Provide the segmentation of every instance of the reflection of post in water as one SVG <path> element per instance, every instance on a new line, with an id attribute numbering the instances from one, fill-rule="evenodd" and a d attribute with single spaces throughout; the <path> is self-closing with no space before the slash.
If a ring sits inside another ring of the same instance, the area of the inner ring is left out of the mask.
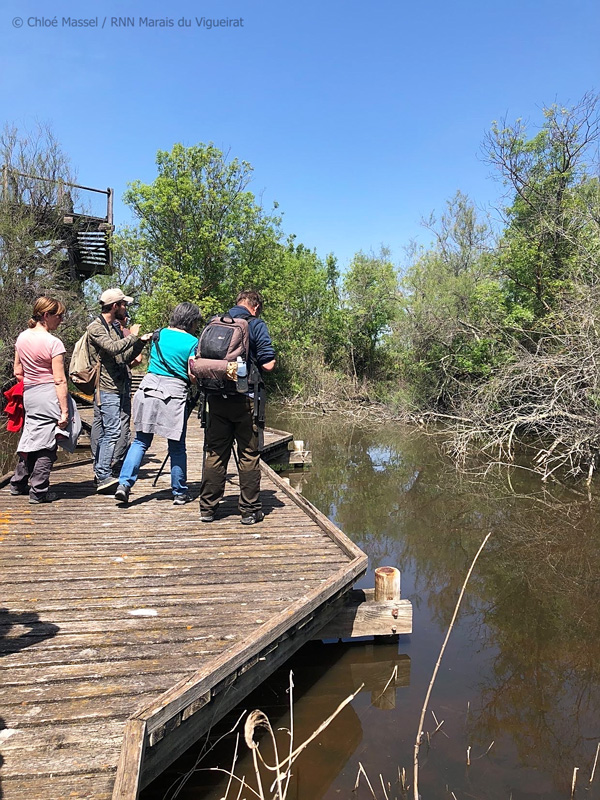
<path id="1" fill-rule="evenodd" d="M 289 735 L 282 729 L 290 729 L 289 700 L 289 670 L 293 671 L 294 697 L 293 743 L 296 748 L 307 740 L 336 709 L 341 702 L 363 685 L 361 695 L 368 693 L 374 706 L 384 709 L 394 708 L 398 689 L 410 685 L 410 657 L 398 653 L 397 643 L 376 644 L 372 642 L 326 644 L 316 641 L 306 645 L 283 667 L 253 696 L 247 700 L 247 709 L 258 707 L 266 713 L 276 733 L 280 758 L 284 758 L 289 752 Z M 353 705 L 346 705 L 330 724 L 300 755 L 293 765 L 287 800 L 318 800 L 324 796 L 363 740 L 362 722 Z M 207 792 L 201 783 L 215 773 L 199 772 L 194 782 L 194 791 L 208 800 L 222 798 L 227 778 Z M 250 786 L 254 783 L 252 757 L 244 747 L 235 767 L 236 776 L 245 775 Z M 269 764 L 275 763 L 269 737 L 265 736 L 260 739 L 261 754 Z M 217 763 L 223 766 L 231 756 L 231 740 L 225 752 L 216 754 Z M 263 785 L 270 785 L 274 773 L 263 773 Z"/>
<path id="2" fill-rule="evenodd" d="M 409 686 L 410 677 L 410 657 L 398 653 L 397 644 L 351 643 L 326 644 L 314 642 L 306 646 L 293 660 L 291 665 L 294 673 L 294 748 L 310 737 L 323 721 L 329 717 L 343 700 L 363 685 L 362 692 L 370 693 L 372 705 L 382 709 L 395 708 L 397 688 Z M 363 734 L 361 721 L 353 706 L 349 704 L 341 711 L 324 731 L 310 744 L 293 765 L 288 800 L 320 800 L 362 742 Z M 283 705 L 288 699 L 284 689 L 286 677 L 282 669 L 276 679 L 279 699 L 282 705 L 266 708 L 273 729 L 290 728 L 289 707 Z M 248 776 L 253 773 L 250 754 L 239 759 L 235 774 Z M 280 757 L 285 757 L 289 749 L 289 736 L 278 730 L 277 737 Z M 274 763 L 267 737 L 261 740 L 261 752 L 267 763 Z"/>

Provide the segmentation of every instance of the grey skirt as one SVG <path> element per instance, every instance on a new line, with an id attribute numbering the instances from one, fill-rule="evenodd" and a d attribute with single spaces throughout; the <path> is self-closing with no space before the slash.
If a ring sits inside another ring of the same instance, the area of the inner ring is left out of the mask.
<path id="1" fill-rule="evenodd" d="M 157 434 L 168 439 L 179 440 L 183 433 L 185 421 L 185 411 L 187 396 L 187 384 L 182 380 L 148 373 L 143 379 L 133 398 L 133 419 L 135 432 L 139 432 Z"/>
<path id="2" fill-rule="evenodd" d="M 57 445 L 69 452 L 74 452 L 81 429 L 81 420 L 73 399 L 68 395 L 69 421 L 67 428 L 63 430 L 58 428 L 57 423 L 61 413 L 54 383 L 25 386 L 23 398 L 25 417 L 23 431 L 17 446 L 17 452 L 22 453 L 36 452 L 45 449 L 54 449 Z"/>

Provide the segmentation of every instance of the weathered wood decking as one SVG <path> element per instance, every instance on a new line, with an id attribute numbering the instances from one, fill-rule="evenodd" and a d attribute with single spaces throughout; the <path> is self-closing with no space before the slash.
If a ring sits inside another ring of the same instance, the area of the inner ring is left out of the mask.
<path id="1" fill-rule="evenodd" d="M 54 800 L 58 798 L 130 798 L 215 721 L 322 627 L 336 610 L 336 602 L 366 568 L 367 557 L 265 465 L 261 492 L 267 516 L 261 525 L 241 527 L 237 513 L 237 476 L 232 469 L 218 519 L 210 524 L 200 524 L 197 503 L 175 508 L 170 501 L 168 469 L 154 489 L 150 484 L 164 456 L 164 441 L 158 438 L 126 508 L 94 492 L 91 461 L 54 466 L 51 485 L 61 498 L 51 505 L 31 506 L 25 497 L 11 497 L 6 486 L 0 489 L 0 786 L 1 800 Z M 198 491 L 201 467 L 201 434 L 195 420 L 188 437 L 189 475 L 192 494 Z M 277 432 L 266 438 L 271 449 L 283 440 Z"/>

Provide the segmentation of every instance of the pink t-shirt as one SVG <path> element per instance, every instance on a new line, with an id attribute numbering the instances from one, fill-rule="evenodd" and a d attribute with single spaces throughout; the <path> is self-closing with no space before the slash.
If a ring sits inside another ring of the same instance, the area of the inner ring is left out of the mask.
<path id="1" fill-rule="evenodd" d="M 52 363 L 52 358 L 65 353 L 65 347 L 61 340 L 47 331 L 39 328 L 28 328 L 18 336 L 15 345 L 24 373 L 24 386 L 34 385 L 53 382 Z"/>

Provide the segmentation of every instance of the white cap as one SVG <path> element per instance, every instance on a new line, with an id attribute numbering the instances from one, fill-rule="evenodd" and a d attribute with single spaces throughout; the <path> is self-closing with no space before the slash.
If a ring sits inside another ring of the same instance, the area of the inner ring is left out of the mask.
<path id="1" fill-rule="evenodd" d="M 100 305 L 108 305 L 123 301 L 129 304 L 133 302 L 133 298 L 125 295 L 121 289 L 116 288 L 112 288 L 103 292 L 100 298 Z"/>

